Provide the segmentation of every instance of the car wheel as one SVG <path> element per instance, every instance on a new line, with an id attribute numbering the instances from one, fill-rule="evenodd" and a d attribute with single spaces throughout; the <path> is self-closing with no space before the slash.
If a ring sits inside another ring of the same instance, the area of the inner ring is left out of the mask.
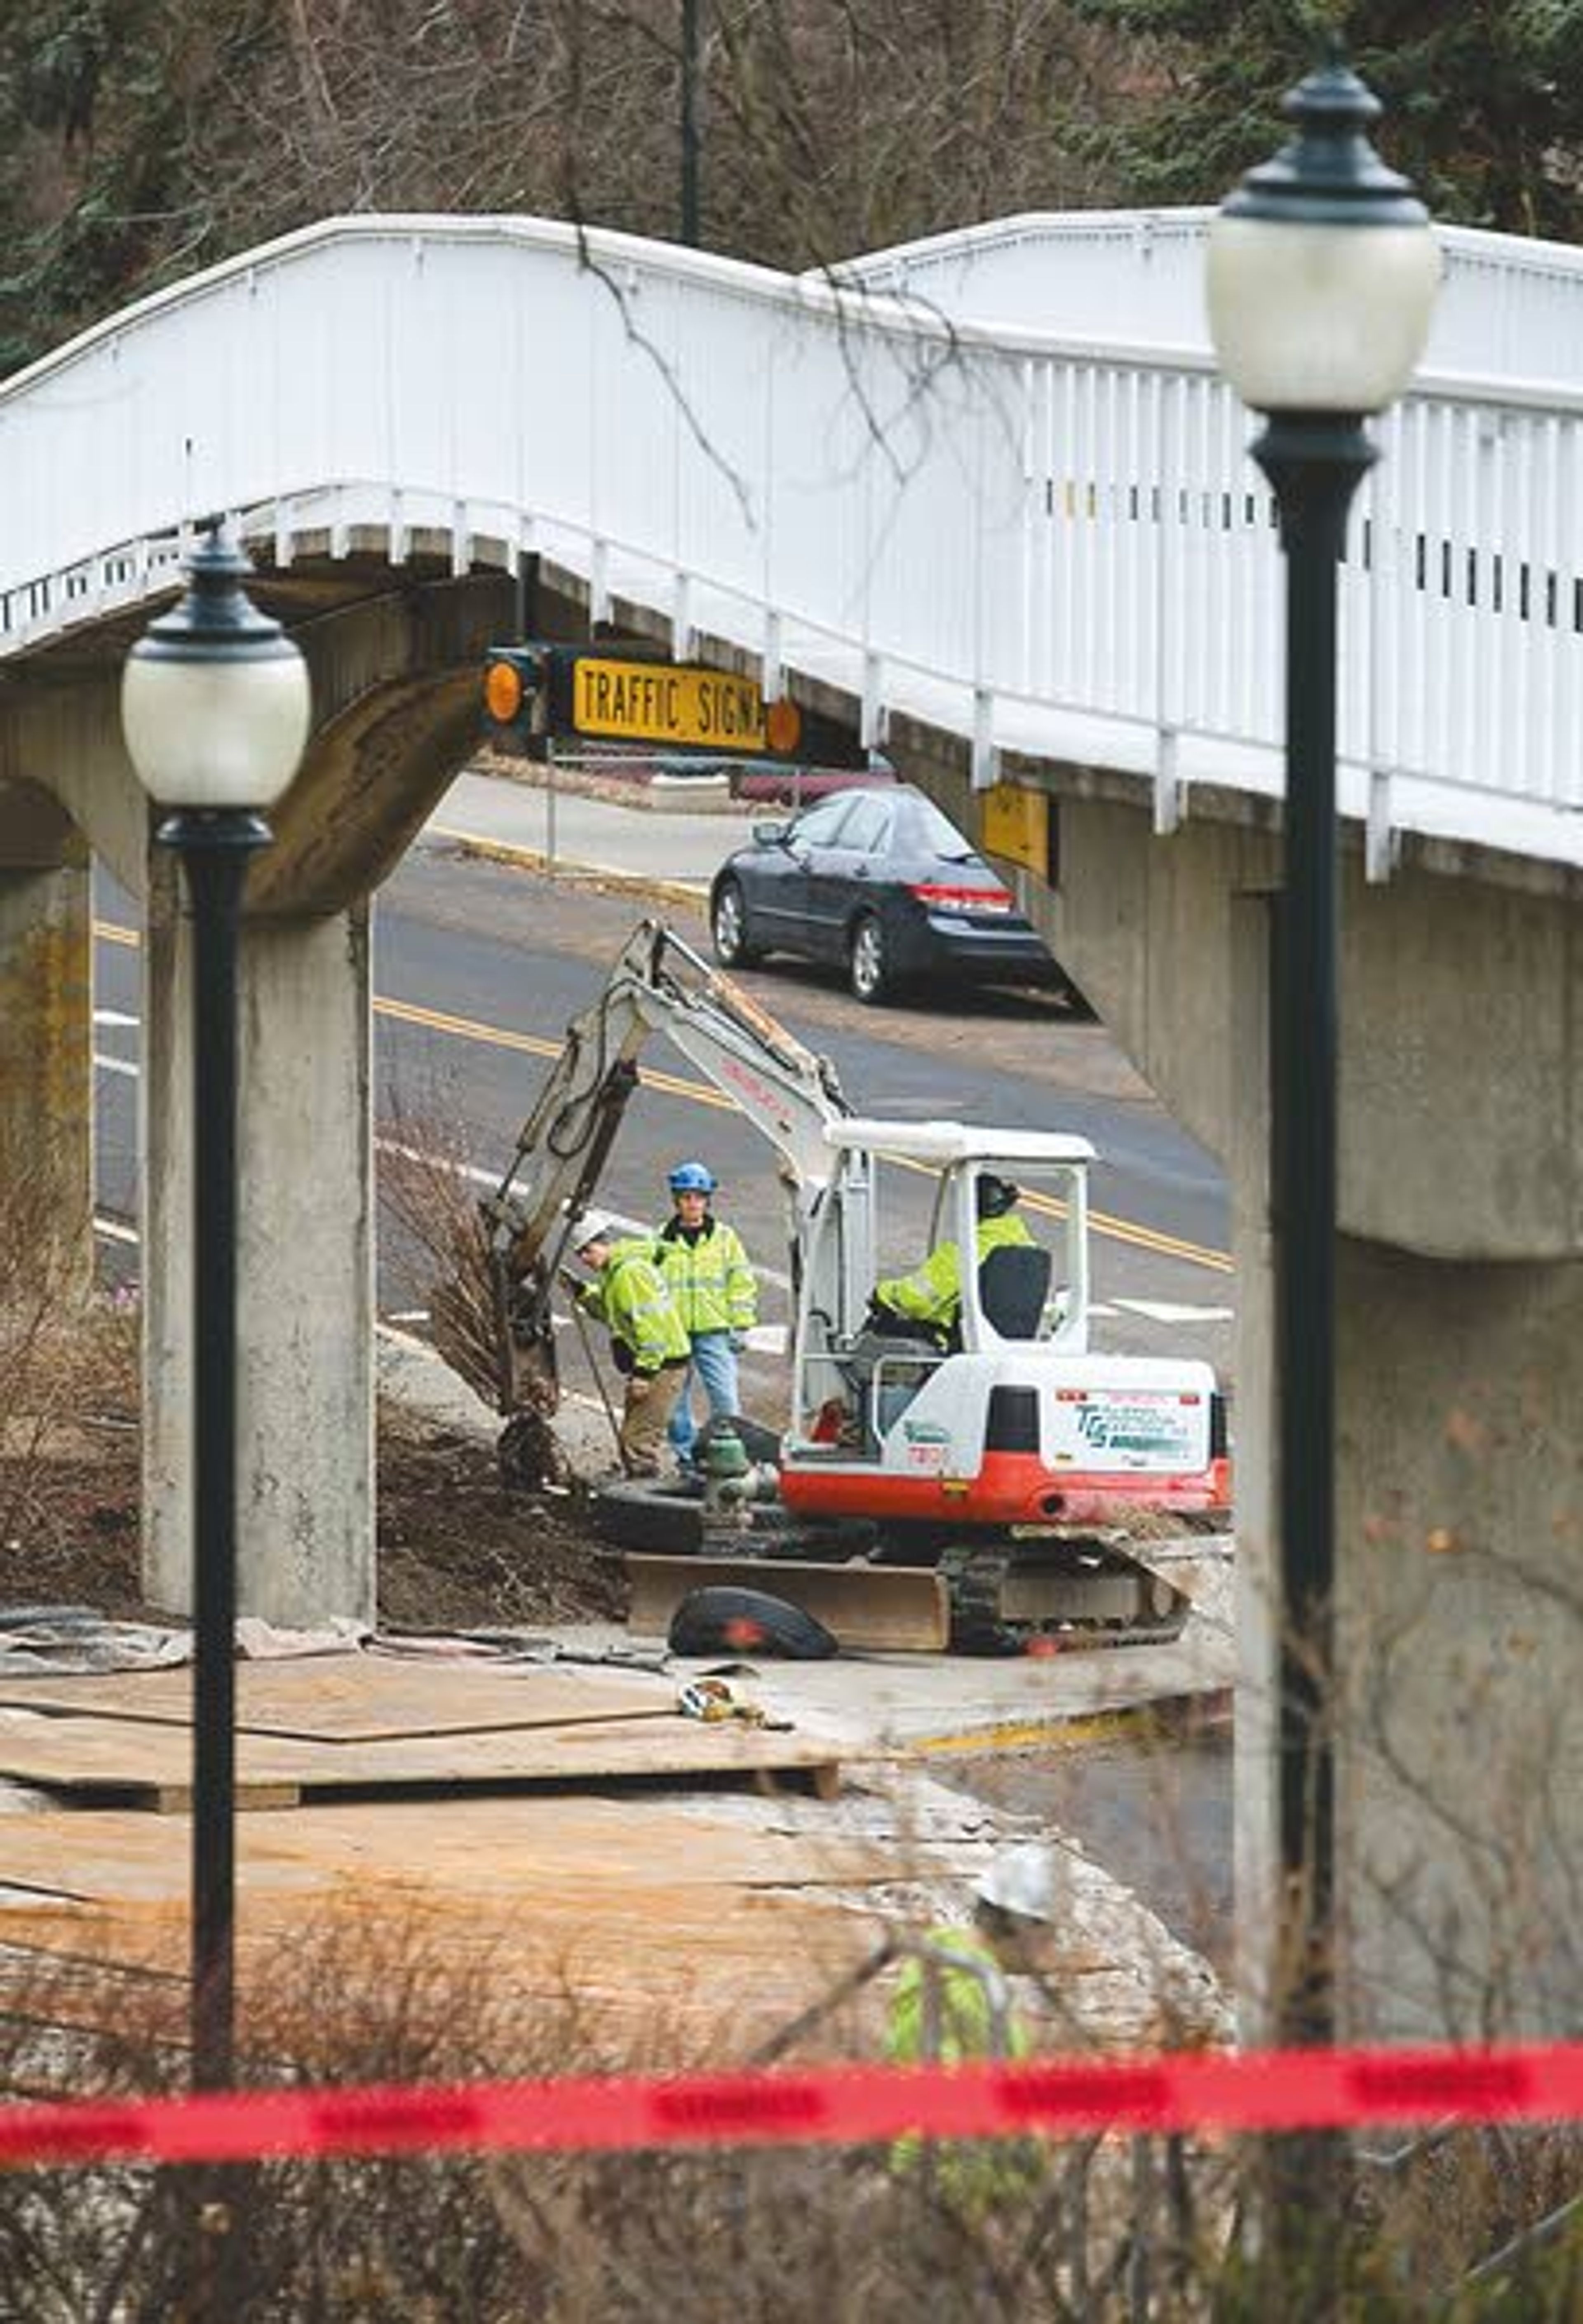
<path id="1" fill-rule="evenodd" d="M 711 913 L 711 933 L 715 956 L 723 966 L 733 968 L 750 966 L 760 956 L 757 949 L 747 940 L 745 904 L 741 889 L 736 880 L 727 880 L 717 891 Z"/>
<path id="2" fill-rule="evenodd" d="M 854 995 L 866 1005 L 877 1005 L 891 998 L 896 986 L 883 925 L 877 918 L 866 914 L 856 922 L 850 938 L 848 963 L 849 985 Z"/>

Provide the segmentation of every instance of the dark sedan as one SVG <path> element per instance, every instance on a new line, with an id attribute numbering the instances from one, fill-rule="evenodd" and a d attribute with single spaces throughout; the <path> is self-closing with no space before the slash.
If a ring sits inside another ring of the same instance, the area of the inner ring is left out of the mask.
<path id="1" fill-rule="evenodd" d="M 717 873 L 711 890 L 711 925 L 716 957 L 726 966 L 745 966 L 769 952 L 785 952 L 844 966 L 856 998 L 878 1004 L 910 982 L 933 976 L 1017 983 L 1060 982 L 1060 973 L 1042 941 L 999 878 L 928 797 L 904 786 L 848 791 L 822 800 L 790 820 L 755 825 L 752 844 L 736 851 Z"/>

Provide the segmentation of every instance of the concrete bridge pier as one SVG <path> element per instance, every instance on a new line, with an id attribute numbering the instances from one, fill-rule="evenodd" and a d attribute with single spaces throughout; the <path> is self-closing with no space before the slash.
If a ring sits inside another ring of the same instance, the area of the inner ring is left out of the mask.
<path id="1" fill-rule="evenodd" d="M 1583 1943 L 1577 1907 L 1583 1865 L 1583 1261 L 1429 1256 L 1348 1237 L 1339 1245 L 1339 1807 L 1347 1998 L 1351 2031 L 1402 2037 L 1565 2034 L 1574 2027 Z"/>
<path id="2" fill-rule="evenodd" d="M 241 1611 L 282 1625 L 309 1626 L 333 1616 L 373 1618 L 374 1299 L 368 910 L 366 902 L 320 918 L 247 919 L 241 951 L 238 1285 L 238 1567 Z M 188 1611 L 192 1605 L 190 1400 L 192 1071 L 188 918 L 175 863 L 158 848 L 151 855 L 144 976 L 144 1588 L 156 1604 Z"/>
<path id="3" fill-rule="evenodd" d="M 1583 1874 L 1583 908 L 1571 875 L 1473 852 L 1422 849 L 1384 886 L 1370 885 L 1351 837 L 1343 845 L 1336 1701 L 1340 2001 L 1348 2034 L 1401 2038 L 1556 2033 L 1571 2025 L 1583 1952 L 1575 1903 Z M 1271 930 L 1281 867 L 1273 833 L 1206 814 L 1162 842 L 1135 808 L 1092 797 L 1060 804 L 1060 884 L 1041 913 L 1057 948 L 1172 1110 L 1225 1161 L 1232 1190 L 1238 1308 L 1235 1420 L 1242 1661 L 1238 1711 L 1238 1905 L 1248 2030 L 1263 2028 L 1280 1909 L 1276 1836 L 1275 1399 L 1267 1091 Z"/>
<path id="4" fill-rule="evenodd" d="M 375 1215 L 371 1108 L 370 899 L 471 748 L 477 726 L 477 669 L 486 643 L 510 621 L 511 585 L 495 574 L 404 584 L 304 621 L 297 633 L 309 659 L 319 724 L 292 787 L 270 817 L 275 837 L 249 870 L 241 954 L 238 1303 L 238 1567 L 240 1610 L 280 1624 L 309 1627 L 336 1617 L 373 1619 L 376 1584 L 374 1464 Z M 190 1015 L 185 908 L 175 862 L 156 844 L 147 849 L 143 1167 L 144 1195 L 144 1590 L 155 1603 L 191 1609 L 190 1413 L 187 1370 L 191 1314 Z M 319 583 L 302 561 L 289 582 L 310 599 Z"/>
<path id="5" fill-rule="evenodd" d="M 53 799 L 30 784 L 4 786 L 5 847 L 0 863 L 0 1301 L 19 1297 L 30 1305 L 83 1299 L 93 1281 L 92 1196 L 94 1138 L 91 893 L 88 850 L 79 832 Z"/>

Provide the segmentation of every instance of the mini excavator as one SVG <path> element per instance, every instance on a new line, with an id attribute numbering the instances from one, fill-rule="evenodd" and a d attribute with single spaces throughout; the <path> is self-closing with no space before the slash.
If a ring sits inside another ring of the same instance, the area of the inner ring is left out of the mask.
<path id="1" fill-rule="evenodd" d="M 480 1379 L 505 1417 L 501 1462 L 506 1481 L 531 1486 L 543 1477 L 560 1396 L 552 1311 L 573 1222 L 597 1187 L 638 1076 L 638 1053 L 660 1032 L 723 1093 L 773 1148 L 784 1196 L 793 1302 L 790 1416 L 751 1491 L 736 1490 L 723 1508 L 680 1481 L 617 1480 L 596 1495 L 596 1520 L 625 1549 L 646 1628 L 700 1581 L 736 1580 L 803 1605 L 843 1637 L 1012 1652 L 1039 1645 L 1156 1642 L 1180 1631 L 1188 1602 L 1120 1538 L 1145 1510 L 1202 1522 L 1230 1500 L 1224 1401 L 1204 1360 L 1099 1353 L 1090 1348 L 1088 1185 L 1096 1150 L 1082 1138 L 1053 1132 L 865 1118 L 853 1111 L 832 1068 L 658 920 L 634 929 L 598 998 L 574 1020 L 498 1188 L 481 1203 L 496 1332 L 491 1378 Z M 995 1251 L 964 1273 L 959 1323 L 946 1346 L 891 1335 L 870 1308 L 885 1219 L 903 1188 L 914 1213 L 921 1179 L 930 1204 L 929 1240 L 973 1250 L 980 1177 L 1011 1176 L 1035 1245 Z"/>

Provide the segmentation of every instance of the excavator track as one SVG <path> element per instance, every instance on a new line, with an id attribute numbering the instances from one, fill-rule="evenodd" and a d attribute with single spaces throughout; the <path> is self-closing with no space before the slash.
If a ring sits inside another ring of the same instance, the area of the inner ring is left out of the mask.
<path id="1" fill-rule="evenodd" d="M 872 1524 L 799 1524 L 774 1502 L 745 1508 L 735 1526 L 708 1523 L 701 1499 L 660 1485 L 625 1485 L 596 1495 L 594 1515 L 603 1535 L 625 1549 L 637 1627 L 663 1630 L 684 1595 L 704 1586 L 739 1586 L 770 1591 L 823 1621 L 845 1645 L 1007 1655 L 1047 1650 L 1168 1644 L 1180 1636 L 1191 1603 L 1166 1580 L 1111 1541 L 1056 1535 L 960 1543 L 877 1538 Z"/>
<path id="2" fill-rule="evenodd" d="M 968 1545 L 944 1553 L 940 1567 L 949 1592 L 952 1648 L 964 1653 L 1014 1655 L 1055 1646 L 1088 1648 L 1169 1644 L 1180 1636 L 1191 1602 L 1166 1580 L 1110 1542 L 1053 1537 L 1047 1542 L 1016 1543 L 987 1548 Z"/>

